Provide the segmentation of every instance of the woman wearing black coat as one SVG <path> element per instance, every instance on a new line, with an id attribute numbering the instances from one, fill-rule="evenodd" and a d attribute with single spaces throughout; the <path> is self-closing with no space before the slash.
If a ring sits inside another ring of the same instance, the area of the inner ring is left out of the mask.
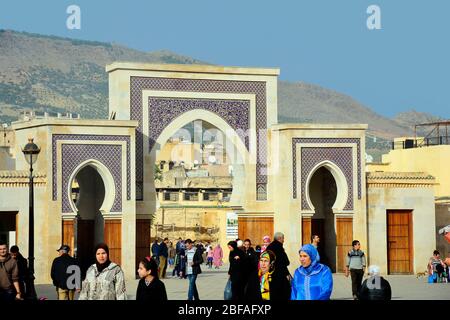
<path id="1" fill-rule="evenodd" d="M 228 272 L 231 282 L 232 296 L 232 300 L 244 300 L 244 282 L 243 275 L 244 269 L 243 271 L 244 252 L 237 247 L 237 241 L 231 241 L 227 244 L 230 251 L 229 258 L 230 267 Z"/>

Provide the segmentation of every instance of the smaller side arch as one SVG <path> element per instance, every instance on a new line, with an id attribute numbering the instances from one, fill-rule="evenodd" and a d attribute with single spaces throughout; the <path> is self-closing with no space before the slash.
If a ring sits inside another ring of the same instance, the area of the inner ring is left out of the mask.
<path id="1" fill-rule="evenodd" d="M 337 192 L 336 200 L 332 207 L 333 211 L 343 211 L 348 201 L 348 183 L 346 178 L 344 174 L 340 168 L 334 163 L 328 160 L 326 160 L 319 163 L 312 169 L 307 178 L 306 183 L 305 197 L 309 207 L 312 210 L 316 210 L 312 202 L 309 194 L 310 190 L 310 186 L 311 180 L 313 176 L 317 171 L 319 169 L 323 167 L 329 170 L 336 182 Z"/>
<path id="2" fill-rule="evenodd" d="M 103 215 L 110 212 L 114 204 L 116 196 L 115 186 L 114 179 L 108 168 L 103 164 L 99 161 L 94 159 L 90 159 L 85 161 L 78 165 L 69 177 L 67 187 L 67 194 L 69 203 L 73 213 L 77 214 L 78 210 L 71 198 L 72 191 L 71 189 L 73 181 L 80 171 L 84 168 L 88 166 L 92 167 L 98 172 L 102 179 L 104 184 L 105 190 L 105 196 L 102 204 L 99 210 L 101 213 Z"/>

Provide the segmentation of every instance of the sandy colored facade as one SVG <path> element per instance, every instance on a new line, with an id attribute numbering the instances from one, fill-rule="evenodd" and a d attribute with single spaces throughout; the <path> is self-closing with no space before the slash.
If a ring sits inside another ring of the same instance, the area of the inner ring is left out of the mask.
<path id="1" fill-rule="evenodd" d="M 75 176 L 86 166 L 94 166 L 102 177 L 106 190 L 104 199 L 96 211 L 109 221 L 122 221 L 120 230 L 123 242 L 119 244 L 131 249 L 117 252 L 115 258 L 121 260 L 124 269 L 130 275 L 134 273 L 134 262 L 135 234 L 135 203 L 131 199 L 134 192 L 131 174 L 128 192 L 126 183 L 122 184 L 121 190 L 117 190 L 116 181 L 95 150 L 96 145 L 105 145 L 105 151 L 114 147 L 120 152 L 114 154 L 120 160 L 123 177 L 127 176 L 126 163 L 128 152 L 132 152 L 136 123 L 132 121 L 72 120 L 57 119 L 34 119 L 29 121 L 13 123 L 17 143 L 14 147 L 16 172 L 21 173 L 20 184 L 17 180 L 17 173 L 9 177 L 3 172 L 4 179 L 0 194 L 1 200 L 0 211 L 14 213 L 17 218 L 17 243 L 24 256 L 28 256 L 28 186 L 25 172 L 29 172 L 29 166 L 24 159 L 21 149 L 26 143 L 29 137 L 34 137 L 34 141 L 42 150 L 33 168 L 38 178 L 35 182 L 35 270 L 37 283 L 50 283 L 50 264 L 56 256 L 56 250 L 63 242 L 71 244 L 76 237 L 73 227 L 79 213 L 77 208 L 71 200 L 70 187 Z M 128 138 L 130 151 L 122 141 L 111 140 L 105 141 L 100 138 L 109 136 L 116 137 L 122 136 Z M 118 195 L 121 199 L 120 211 L 112 209 Z M 72 226 L 71 232 L 63 234 L 64 221 Z M 130 158 L 129 167 L 131 173 L 135 162 Z M 87 140 L 93 136 L 99 137 L 99 141 Z M 108 157 L 107 153 L 101 157 Z M 130 193 L 129 199 L 125 196 Z M 89 133 L 86 137 L 86 129 Z"/>
<path id="2" fill-rule="evenodd" d="M 370 256 L 370 263 L 380 266 L 380 271 L 384 274 L 388 273 L 389 262 L 386 253 L 386 248 L 391 248 L 391 252 L 399 256 L 399 261 L 393 262 L 392 268 L 410 268 L 416 272 L 423 272 L 426 268 L 427 262 L 436 246 L 435 238 L 431 235 L 435 233 L 435 222 L 433 215 L 435 178 L 425 173 L 397 172 L 372 172 L 367 174 L 368 222 L 369 229 L 368 238 L 368 244 Z M 394 236 L 389 236 L 389 232 L 394 232 L 395 228 L 404 223 L 409 223 L 410 228 L 405 230 L 405 233 Z M 396 220 L 389 226 L 389 219 Z M 408 257 L 412 258 L 407 261 L 401 261 Z"/>
<path id="3" fill-rule="evenodd" d="M 428 146 L 424 145 L 423 147 L 405 149 L 400 147 L 390 151 L 390 152 L 382 157 L 382 163 L 368 164 L 367 171 L 372 172 L 425 172 L 436 178 L 433 186 L 435 205 L 435 228 L 434 237 L 436 240 L 435 248 L 428 253 L 430 257 L 434 249 L 438 249 L 444 257 L 450 254 L 450 245 L 438 231 L 442 228 L 450 224 L 450 169 L 448 165 L 448 159 L 450 159 L 450 145 L 440 145 Z M 417 143 L 421 143 L 424 138 L 419 138 Z"/>
<path id="4" fill-rule="evenodd" d="M 149 255 L 151 238 L 169 235 L 174 239 L 188 237 L 220 243 L 224 249 L 228 241 L 236 237 L 251 238 L 255 244 L 260 243 L 264 234 L 272 236 L 278 230 L 285 234 L 285 248 L 291 262 L 291 272 L 298 266 L 298 249 L 316 232 L 322 237 L 323 259 L 337 272 L 341 272 L 353 239 L 359 239 L 371 263 L 379 263 L 384 272 L 413 273 L 421 270 L 429 248 L 434 247 L 434 180 L 421 176 L 419 184 L 387 186 L 383 177 L 377 177 L 372 185 L 366 182 L 365 139 L 366 125 L 277 124 L 277 84 L 280 69 L 249 68 L 185 65 L 164 65 L 115 63 L 106 67 L 109 77 L 109 111 L 116 113 L 115 120 L 54 119 L 49 118 L 15 122 L 13 126 L 15 143 L 10 152 L 1 155 L 15 167 L 0 167 L 0 228 L 8 224 L 8 229 L 0 234 L 20 246 L 23 253 L 27 256 L 28 213 L 26 175 L 28 168 L 21 151 L 30 136 L 42 149 L 35 167 L 37 178 L 35 184 L 36 283 L 48 283 L 50 266 L 60 243 L 68 243 L 86 264 L 92 261 L 93 243 L 103 240 L 110 245 L 112 259 L 121 264 L 128 279 L 135 278 L 135 261 Z M 222 131 L 232 148 L 226 149 L 226 155 L 233 167 L 232 181 L 229 177 L 214 177 L 214 182 L 197 177 L 184 177 L 183 184 L 174 188 L 154 180 L 155 164 L 169 138 L 181 128 L 196 120 L 205 121 Z M 407 239 L 412 244 L 405 258 L 386 244 L 374 246 L 400 234 L 388 234 L 390 210 L 407 210 L 413 219 L 395 230 L 412 230 Z M 178 193 L 177 201 L 164 195 L 168 192 Z M 408 265 L 398 267 L 396 260 L 408 260 Z M 195 193 L 190 201 L 185 198 L 187 192 Z M 206 200 L 204 191 L 216 193 Z M 74 185 L 79 185 L 79 193 L 75 194 Z"/>

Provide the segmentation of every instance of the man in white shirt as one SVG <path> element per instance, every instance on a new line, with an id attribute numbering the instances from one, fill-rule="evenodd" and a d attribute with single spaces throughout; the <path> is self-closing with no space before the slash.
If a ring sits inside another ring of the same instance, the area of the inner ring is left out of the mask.
<path id="1" fill-rule="evenodd" d="M 185 243 L 186 247 L 186 274 L 188 278 L 189 282 L 188 300 L 199 300 L 199 296 L 196 284 L 197 275 L 201 273 L 200 265 L 203 261 L 201 253 L 196 247 L 195 248 L 191 239 L 186 239 Z"/>

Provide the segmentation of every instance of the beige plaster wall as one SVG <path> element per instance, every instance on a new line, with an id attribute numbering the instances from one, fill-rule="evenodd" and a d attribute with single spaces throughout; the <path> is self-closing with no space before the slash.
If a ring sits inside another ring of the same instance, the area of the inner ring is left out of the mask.
<path id="1" fill-rule="evenodd" d="M 388 270 L 387 249 L 386 211 L 389 210 L 401 209 L 412 210 L 413 230 L 413 269 L 415 273 L 424 271 L 429 260 L 436 245 L 435 228 L 434 195 L 433 187 L 419 188 L 369 187 L 367 192 L 368 202 L 369 247 L 367 252 L 368 260 L 368 264 L 374 264 L 380 266 L 381 274 L 386 274 Z"/>
<path id="2" fill-rule="evenodd" d="M 10 152 L 10 147 L 1 147 L 0 145 L 0 170 L 14 170 L 15 168 L 15 160 Z"/>
<path id="3" fill-rule="evenodd" d="M 382 156 L 382 161 L 389 166 L 383 171 L 414 172 L 427 172 L 436 178 L 435 195 L 437 197 L 450 197 L 450 168 L 448 165 L 448 159 L 450 159 L 450 145 L 439 145 L 420 148 L 391 150 L 388 154 Z"/>

